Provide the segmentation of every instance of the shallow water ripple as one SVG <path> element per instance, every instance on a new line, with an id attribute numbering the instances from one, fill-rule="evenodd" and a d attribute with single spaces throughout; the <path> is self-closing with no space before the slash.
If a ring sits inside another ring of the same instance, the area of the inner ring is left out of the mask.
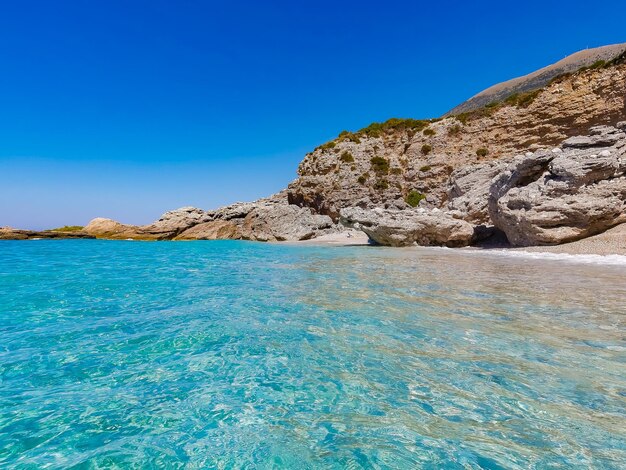
<path id="1" fill-rule="evenodd" d="M 160 243 L 44 240 L 0 243 L 0 468 L 415 468 L 436 469 L 621 468 L 626 459 L 626 349 L 624 321 L 626 290 L 626 267 L 519 258 L 452 250 L 295 246 L 232 242 Z"/>

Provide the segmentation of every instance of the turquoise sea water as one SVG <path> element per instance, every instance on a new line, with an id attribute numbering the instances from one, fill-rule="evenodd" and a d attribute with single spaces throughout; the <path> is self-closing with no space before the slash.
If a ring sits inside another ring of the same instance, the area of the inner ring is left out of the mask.
<path id="1" fill-rule="evenodd" d="M 626 459 L 626 354 L 625 331 L 626 267 L 536 260 L 450 250 L 296 246 L 233 242 L 42 241 L 0 242 L 0 468 L 401 468 L 464 469 L 622 468 Z"/>

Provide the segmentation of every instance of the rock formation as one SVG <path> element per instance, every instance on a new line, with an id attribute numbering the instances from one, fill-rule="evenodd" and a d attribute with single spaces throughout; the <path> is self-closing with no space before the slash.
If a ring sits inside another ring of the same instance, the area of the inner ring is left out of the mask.
<path id="1" fill-rule="evenodd" d="M 488 207 L 488 201 L 490 190 L 492 180 L 505 168 L 507 164 L 506 160 L 501 160 L 470 165 L 460 168 L 452 173 L 448 182 L 447 197 L 449 201 L 448 205 L 448 209 L 459 213 L 462 218 L 467 221 L 474 224 L 491 224 Z"/>
<path id="2" fill-rule="evenodd" d="M 438 209 L 428 210 L 421 208 L 404 210 L 376 208 L 371 210 L 356 208 L 346 208 L 341 211 L 340 222 L 346 226 L 362 230 L 375 242 L 382 245 L 399 247 L 413 245 L 459 247 L 469 245 L 474 237 L 474 227 L 466 221 L 454 218 L 451 214 L 443 212 Z"/>
<path id="3" fill-rule="evenodd" d="M 97 218 L 91 221 L 84 229 L 87 234 L 98 238 L 152 240 L 194 240 L 239 239 L 263 241 L 292 241 L 305 240 L 337 230 L 337 226 L 333 222 L 330 217 L 313 213 L 310 209 L 288 204 L 285 194 L 279 193 L 271 197 L 248 203 L 237 203 L 211 212 L 191 207 L 186 207 L 165 213 L 160 219 L 149 225 L 137 226 L 123 224 L 109 219 Z"/>
<path id="4" fill-rule="evenodd" d="M 185 230 L 174 238 L 174 240 L 207 240 L 230 239 L 241 239 L 242 237 L 241 226 L 227 220 L 213 220 L 211 221 L 202 223 L 193 226 Z"/>
<path id="5" fill-rule="evenodd" d="M 626 119 L 626 60 L 622 58 L 612 65 L 580 71 L 554 80 L 544 88 L 528 95 L 510 97 L 504 101 L 470 113 L 430 121 L 394 120 L 372 125 L 355 133 L 344 132 L 336 139 L 319 147 L 305 157 L 298 169 L 298 178 L 287 187 L 289 201 L 337 219 L 342 208 L 354 206 L 365 208 L 406 206 L 405 201 L 413 190 L 427 196 L 423 204 L 443 208 L 448 204 L 449 176 L 471 165 L 493 162 L 512 155 L 552 148 L 567 138 L 585 133 L 590 127 L 603 124 L 612 125 Z"/>
<path id="6" fill-rule="evenodd" d="M 329 216 L 313 214 L 310 209 L 287 204 L 274 204 L 272 205 L 260 205 L 252 210 L 245 218 L 242 225 L 242 238 L 260 241 L 292 241 L 305 240 L 333 231 L 334 224 Z"/>
<path id="7" fill-rule="evenodd" d="M 614 127 L 600 126 L 592 128 L 587 136 L 575 136 L 564 141 L 560 147 L 528 153 L 522 156 L 505 158 L 501 161 L 471 165 L 453 172 L 448 183 L 448 210 L 418 208 L 405 210 L 347 208 L 341 210 L 340 222 L 344 225 L 362 230 L 375 242 L 388 246 L 425 245 L 464 246 L 491 234 L 486 226 L 490 225 L 504 232 L 509 242 L 518 246 L 553 245 L 581 239 L 604 231 L 616 225 L 626 222 L 626 121 Z"/>
<path id="8" fill-rule="evenodd" d="M 82 231 L 43 230 L 43 231 L 24 230 L 16 229 L 9 227 L 0 227 L 0 240 L 17 240 L 40 239 L 89 239 L 94 237 Z"/>
<path id="9" fill-rule="evenodd" d="M 92 220 L 84 229 L 85 232 L 98 238 L 117 239 L 164 240 L 171 239 L 188 228 L 213 219 L 210 214 L 203 210 L 192 207 L 184 207 L 179 209 L 167 212 L 156 221 L 151 224 L 142 226 L 138 226 L 123 224 L 113 220 L 104 218 L 97 218 Z"/>
<path id="10" fill-rule="evenodd" d="M 626 221 L 626 123 L 619 123 L 620 129 L 604 126 L 592 128 L 589 136 L 574 137 L 563 142 L 562 147 L 549 151 L 542 151 L 515 159 L 491 184 L 489 199 L 489 214 L 493 224 L 504 232 L 511 243 L 518 246 L 551 245 L 577 240 L 601 232 Z"/>

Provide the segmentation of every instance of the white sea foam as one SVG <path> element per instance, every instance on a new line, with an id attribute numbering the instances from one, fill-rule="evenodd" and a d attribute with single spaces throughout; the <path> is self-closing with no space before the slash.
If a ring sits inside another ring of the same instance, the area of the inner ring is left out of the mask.
<path id="1" fill-rule="evenodd" d="M 560 261 L 578 263 L 622 266 L 626 266 L 626 256 L 622 255 L 608 255 L 586 254 L 553 253 L 549 252 L 535 252 L 519 250 L 499 249 L 493 249 L 488 251 L 470 250 L 466 252 L 489 254 L 509 257 L 521 259 L 528 259 L 544 261 Z"/>

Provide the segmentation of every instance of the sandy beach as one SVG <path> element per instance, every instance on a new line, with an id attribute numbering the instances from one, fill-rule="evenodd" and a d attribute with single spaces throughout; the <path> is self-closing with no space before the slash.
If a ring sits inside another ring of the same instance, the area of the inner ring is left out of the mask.
<path id="1" fill-rule="evenodd" d="M 506 248 L 502 246 L 486 247 L 481 249 L 506 249 L 529 252 L 580 255 L 599 255 L 603 256 L 614 255 L 626 256 L 626 224 L 621 224 L 603 233 L 582 240 L 555 246 L 546 246 L 524 247 Z M 306 241 L 293 242 L 297 244 L 317 245 L 340 246 L 350 246 L 369 245 L 369 240 L 366 234 L 360 231 L 354 230 L 325 235 Z"/>
<path id="2" fill-rule="evenodd" d="M 621 224 L 600 234 L 577 241 L 560 245 L 552 246 L 529 247 L 521 248 L 514 248 L 515 250 L 531 252 L 541 252 L 562 254 L 585 255 L 626 255 L 626 224 Z"/>
<path id="3" fill-rule="evenodd" d="M 357 230 L 348 230 L 340 232 L 329 234 L 318 237 L 308 240 L 292 242 L 299 245 L 303 244 L 310 245 L 319 245 L 342 246 L 350 246 L 369 245 L 369 238 L 364 232 Z"/>

